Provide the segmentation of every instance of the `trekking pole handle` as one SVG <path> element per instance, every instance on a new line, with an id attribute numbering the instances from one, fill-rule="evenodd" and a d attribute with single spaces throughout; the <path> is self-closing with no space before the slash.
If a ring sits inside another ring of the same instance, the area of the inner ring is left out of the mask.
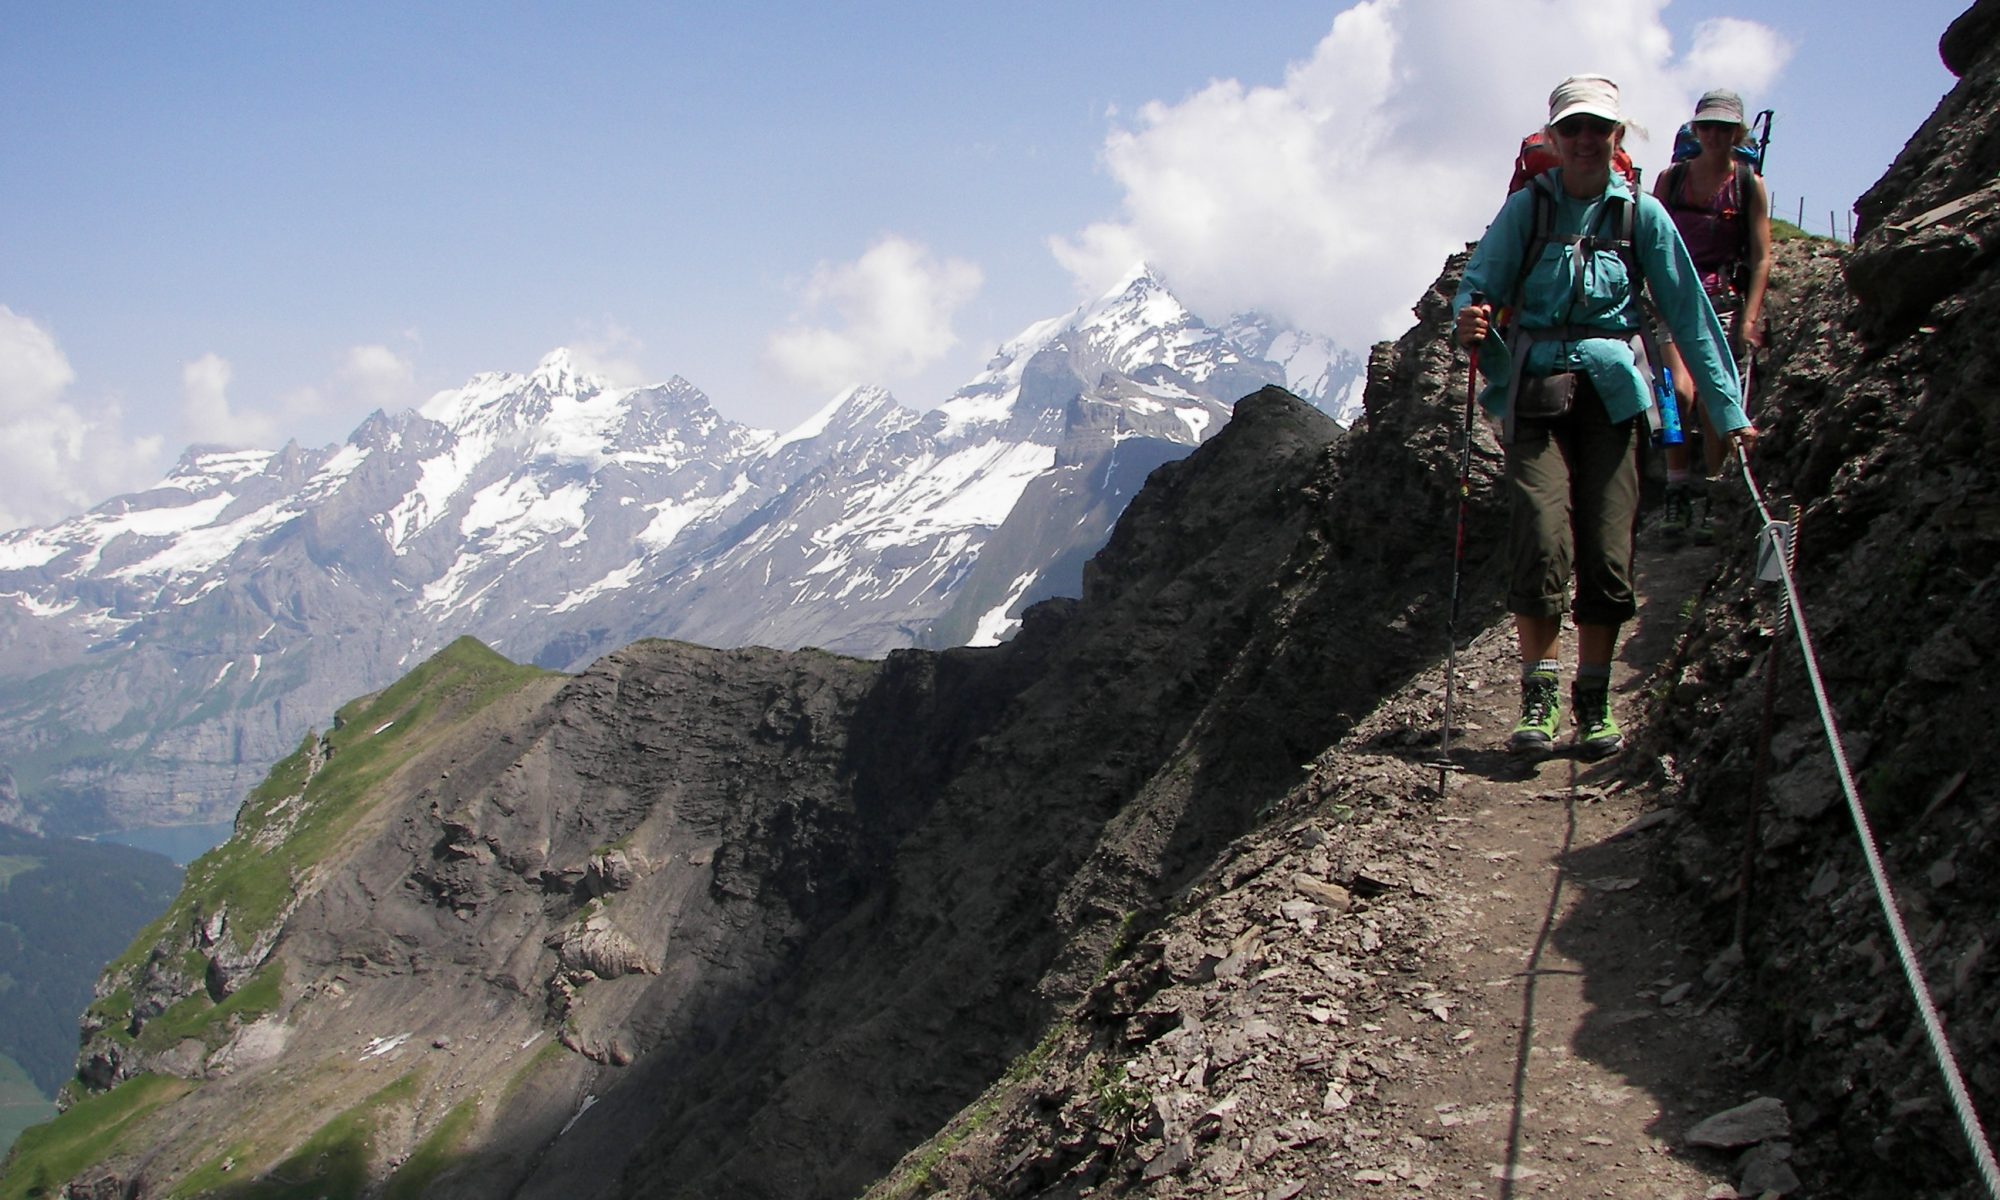
<path id="1" fill-rule="evenodd" d="M 1481 291 L 1475 291 L 1471 293 L 1466 307 L 1470 308 L 1474 307 L 1485 308 L 1487 304 L 1486 295 Z M 1478 350 L 1477 343 L 1466 347 L 1474 362 L 1477 362 Z"/>

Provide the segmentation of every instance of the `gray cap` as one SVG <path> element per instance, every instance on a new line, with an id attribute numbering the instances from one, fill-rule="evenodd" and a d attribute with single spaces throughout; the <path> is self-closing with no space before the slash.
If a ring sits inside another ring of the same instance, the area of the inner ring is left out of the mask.
<path id="1" fill-rule="evenodd" d="M 1744 104 L 1738 93 L 1725 89 L 1716 89 L 1707 92 L 1699 100 L 1692 120 L 1696 122 L 1719 122 L 1740 125 L 1744 124 Z"/>

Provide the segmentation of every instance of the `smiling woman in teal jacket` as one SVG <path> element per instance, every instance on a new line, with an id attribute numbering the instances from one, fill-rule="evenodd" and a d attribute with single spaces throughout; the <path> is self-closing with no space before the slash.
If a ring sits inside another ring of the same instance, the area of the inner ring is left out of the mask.
<path id="1" fill-rule="evenodd" d="M 1455 303 L 1458 341 L 1478 350 L 1488 383 L 1480 403 L 1505 426 L 1510 523 L 1509 610 L 1515 615 L 1522 667 L 1522 715 L 1507 744 L 1516 753 L 1547 753 L 1560 726 L 1558 645 L 1564 613 L 1573 613 L 1578 629 L 1578 672 L 1571 691 L 1579 752 L 1592 760 L 1616 753 L 1623 741 L 1609 699 L 1610 666 L 1620 627 L 1636 612 L 1632 583 L 1632 544 L 1639 489 L 1637 455 L 1652 390 L 1633 345 L 1645 319 L 1619 241 L 1623 206 L 1631 205 L 1631 250 L 1661 319 L 1671 331 L 1716 429 L 1747 453 L 1757 436 L 1741 406 L 1739 385 L 1723 332 L 1674 224 L 1656 199 L 1633 192 L 1610 165 L 1624 132 L 1615 82 L 1587 74 L 1562 80 L 1550 97 L 1549 134 L 1562 164 L 1510 196 L 1470 258 Z M 1492 304 L 1471 304 L 1475 293 L 1513 303 L 1518 324 L 1511 347 L 1497 335 Z M 1523 262 L 1535 237 L 1537 204 L 1553 201 L 1548 241 L 1523 274 Z"/>

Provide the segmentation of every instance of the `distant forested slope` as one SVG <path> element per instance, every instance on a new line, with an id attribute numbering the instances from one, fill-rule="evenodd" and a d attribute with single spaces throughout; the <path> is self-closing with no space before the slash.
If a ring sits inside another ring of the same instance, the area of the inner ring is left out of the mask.
<path id="1" fill-rule="evenodd" d="M 0 826 L 0 1053 L 18 1062 L 42 1093 L 50 1096 L 74 1073 L 80 1015 L 90 1002 L 93 984 L 104 965 L 127 947 L 140 929 L 166 909 L 178 890 L 182 871 L 164 856 L 123 846 L 70 839 L 47 839 Z"/>

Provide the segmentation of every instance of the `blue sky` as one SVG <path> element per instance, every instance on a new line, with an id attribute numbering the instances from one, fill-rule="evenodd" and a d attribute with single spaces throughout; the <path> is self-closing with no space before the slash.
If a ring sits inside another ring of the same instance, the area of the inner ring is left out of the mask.
<path id="1" fill-rule="evenodd" d="M 0 2 L 0 528 L 49 521 L 153 480 L 193 440 L 259 445 L 340 440 L 371 408 L 410 406 L 483 370 L 527 371 L 547 350 L 566 345 L 621 383 L 687 376 L 730 418 L 771 429 L 801 421 L 846 382 L 881 382 L 914 408 L 933 406 L 1028 323 L 1061 312 L 1145 256 L 1206 316 L 1258 304 L 1357 348 L 1396 332 L 1447 252 L 1478 234 L 1500 198 L 1513 148 L 1562 74 L 1601 69 L 1624 83 L 1628 110 L 1654 130 L 1637 157 L 1655 170 L 1698 91 L 1720 82 L 1779 112 L 1767 179 L 1779 209 L 1820 230 L 1874 181 L 1951 84 L 1934 48 L 1961 1 L 1909 0 L 1890 18 L 1871 0 L 1726 5 L 1698 0 L 1369 0 L 1361 5 L 1163 0 L 961 6 L 926 4 L 120 4 Z"/>

